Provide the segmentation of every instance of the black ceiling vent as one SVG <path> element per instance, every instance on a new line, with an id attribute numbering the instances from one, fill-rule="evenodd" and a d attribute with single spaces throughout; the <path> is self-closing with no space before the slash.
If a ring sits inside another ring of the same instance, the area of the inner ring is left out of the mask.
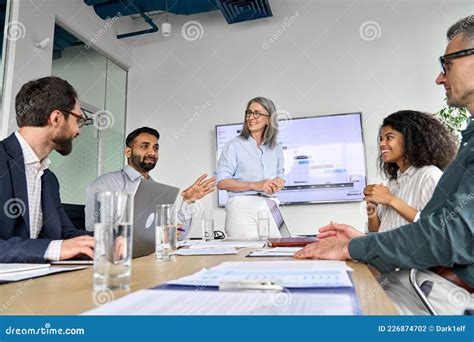
<path id="1" fill-rule="evenodd" d="M 273 16 L 269 5 L 268 0 L 216 0 L 217 6 L 218 6 L 225 18 L 228 24 L 230 24 Z"/>

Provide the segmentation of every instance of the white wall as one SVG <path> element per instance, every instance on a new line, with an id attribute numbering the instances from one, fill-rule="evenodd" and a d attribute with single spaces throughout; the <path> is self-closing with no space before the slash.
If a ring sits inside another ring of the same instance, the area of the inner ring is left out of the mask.
<path id="1" fill-rule="evenodd" d="M 52 42 L 54 34 L 54 23 L 58 23 L 79 38 L 104 54 L 108 56 L 127 69 L 131 64 L 131 53 L 130 48 L 126 42 L 117 40 L 114 27 L 107 26 L 105 21 L 101 20 L 95 13 L 91 7 L 86 5 L 83 0 L 12 0 L 10 22 L 16 29 L 18 34 L 9 39 L 6 57 L 5 90 L 2 107 L 4 113 L 1 124 L 0 138 L 4 137 L 16 128 L 14 105 L 15 96 L 23 84 L 32 79 L 51 75 L 52 55 Z M 41 41 L 47 37 L 51 38 L 51 43 L 43 49 L 34 48 L 34 43 Z"/>
<path id="2" fill-rule="evenodd" d="M 252 97 L 261 95 L 271 98 L 279 108 L 288 111 L 295 117 L 357 111 L 363 111 L 369 182 L 379 182 L 375 162 L 377 154 L 376 138 L 379 125 L 385 116 L 399 109 L 413 109 L 435 112 L 443 105 L 444 91 L 433 83 L 440 70 L 437 57 L 444 53 L 446 29 L 457 20 L 474 12 L 474 4 L 471 0 L 461 1 L 296 1 L 270 0 L 273 18 L 228 25 L 219 12 L 190 16 L 170 16 L 174 34 L 169 39 L 157 34 L 128 39 L 133 48 L 133 61 L 129 76 L 129 96 L 127 132 L 144 125 L 155 127 L 161 132 L 160 147 L 160 161 L 152 174 L 157 180 L 183 187 L 189 184 L 203 172 L 212 173 L 216 167 L 214 125 L 241 121 L 245 103 Z M 333 220 L 352 224 L 361 229 L 365 224 L 364 210 L 360 203 L 344 204 L 324 204 L 284 207 L 282 211 L 290 226 L 297 233 L 312 233 L 318 227 Z M 181 31 L 182 25 L 188 20 L 197 20 L 203 27 L 203 38 L 193 41 L 184 40 Z M 362 39 L 360 28 L 366 21 L 375 21 L 379 26 L 380 37 L 370 41 Z M 223 228 L 224 209 L 217 209 L 216 228 Z M 216 208 L 216 195 L 204 199 L 204 206 Z M 199 222 L 193 228 L 193 235 L 199 235 Z"/>

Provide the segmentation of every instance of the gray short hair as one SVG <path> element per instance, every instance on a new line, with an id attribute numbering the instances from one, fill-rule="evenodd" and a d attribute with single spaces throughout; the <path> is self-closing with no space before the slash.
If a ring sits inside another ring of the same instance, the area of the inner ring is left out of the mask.
<path id="1" fill-rule="evenodd" d="M 247 103 L 246 110 L 248 110 L 251 104 L 255 102 L 259 104 L 267 111 L 270 116 L 268 125 L 265 129 L 263 136 L 263 143 L 269 147 L 273 148 L 277 145 L 278 127 L 278 113 L 276 112 L 276 108 L 274 104 L 270 99 L 263 97 L 257 97 L 252 99 Z M 241 138 L 248 139 L 250 136 L 250 132 L 247 126 L 246 122 L 246 118 L 244 115 L 244 121 L 243 128 L 240 134 Z"/>
<path id="2" fill-rule="evenodd" d="M 448 29 L 447 33 L 447 37 L 449 41 L 453 40 L 457 35 L 463 33 L 463 39 L 467 45 L 474 44 L 474 14 L 464 18 L 460 20 L 454 24 Z"/>

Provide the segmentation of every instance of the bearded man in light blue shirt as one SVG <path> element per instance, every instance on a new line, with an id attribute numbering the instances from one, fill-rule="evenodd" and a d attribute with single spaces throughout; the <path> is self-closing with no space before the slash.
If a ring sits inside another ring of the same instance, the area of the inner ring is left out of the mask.
<path id="1" fill-rule="evenodd" d="M 121 170 L 105 174 L 97 178 L 87 190 L 87 197 L 85 209 L 85 222 L 86 230 L 93 231 L 94 227 L 95 193 L 105 191 L 119 191 L 123 192 L 134 193 L 142 179 L 152 179 L 149 173 L 156 165 L 159 155 L 159 144 L 158 142 L 160 135 L 158 131 L 152 128 L 146 127 L 142 127 L 133 131 L 127 136 L 126 141 L 125 155 L 127 158 L 127 165 Z M 179 235 L 179 239 L 184 239 L 189 232 L 191 226 L 192 212 L 188 207 L 197 200 L 214 191 L 216 184 L 216 177 L 206 179 L 207 174 L 203 174 L 190 186 L 181 193 L 183 200 L 178 215 L 179 220 L 183 223 L 182 230 Z"/>

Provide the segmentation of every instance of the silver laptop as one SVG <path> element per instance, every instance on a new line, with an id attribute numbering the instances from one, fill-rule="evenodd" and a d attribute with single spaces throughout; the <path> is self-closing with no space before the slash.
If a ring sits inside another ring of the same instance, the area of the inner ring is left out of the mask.
<path id="1" fill-rule="evenodd" d="M 155 213 L 157 205 L 166 204 L 174 204 L 179 192 L 179 188 L 174 187 L 149 180 L 142 180 L 137 189 L 134 196 L 134 212 L 133 235 L 133 258 L 144 256 L 155 252 Z"/>
<path id="2" fill-rule="evenodd" d="M 179 188 L 174 187 L 148 180 L 142 180 L 136 190 L 134 197 L 134 211 L 133 234 L 133 252 L 132 257 L 135 258 L 154 253 L 155 249 L 155 216 L 156 206 L 162 204 L 171 204 L 175 203 L 177 196 L 179 192 Z M 51 261 L 51 265 L 93 265 L 93 260 L 86 256 L 76 258 L 67 260 Z"/>
<path id="3" fill-rule="evenodd" d="M 276 202 L 270 199 L 267 199 L 267 204 L 278 228 L 280 232 L 282 238 L 286 238 L 293 237 L 290 231 L 290 230 L 285 222 L 279 207 L 276 203 Z M 295 237 L 314 237 L 317 235 L 313 234 L 308 234 L 310 235 L 298 235 Z"/>
<path id="4" fill-rule="evenodd" d="M 278 228 L 282 238 L 291 237 L 291 234 L 284 220 L 281 212 L 277 204 L 274 200 L 270 199 L 267 199 L 267 204 L 272 215 L 275 221 L 277 228 Z"/>

